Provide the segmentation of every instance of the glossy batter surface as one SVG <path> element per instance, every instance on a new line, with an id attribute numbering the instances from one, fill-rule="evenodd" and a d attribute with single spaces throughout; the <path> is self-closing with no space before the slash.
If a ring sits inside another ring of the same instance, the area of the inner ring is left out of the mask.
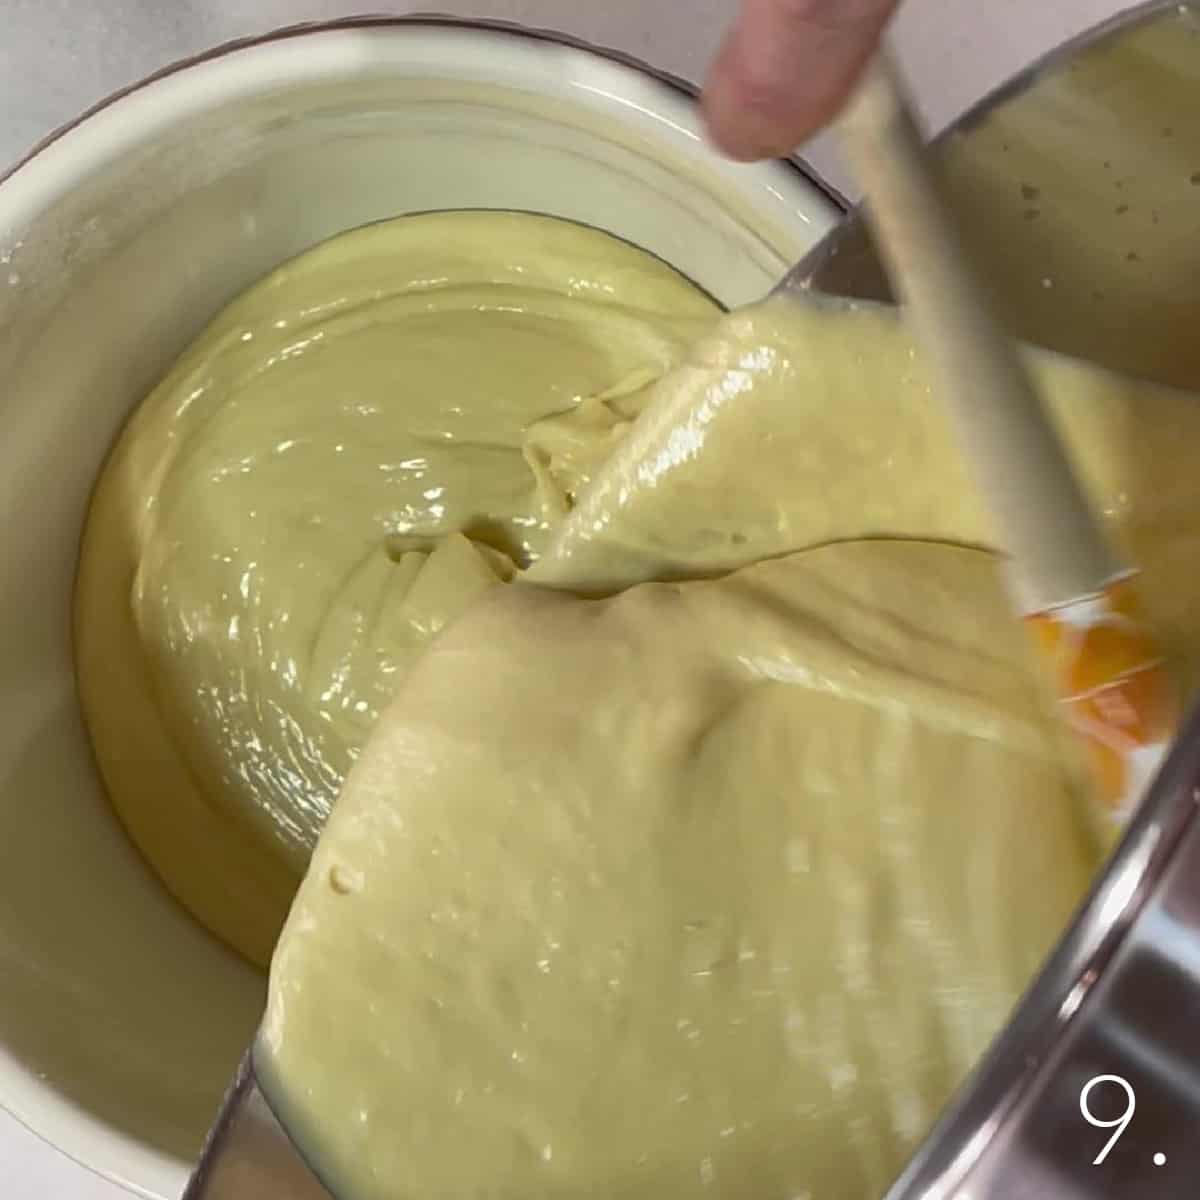
<path id="1" fill-rule="evenodd" d="M 265 966 L 312 847 L 353 758 L 409 663 L 442 626 L 494 582 L 535 557 L 570 490 L 587 479 L 588 463 L 579 460 L 550 486 L 543 484 L 537 422 L 566 413 L 619 423 L 638 409 L 646 385 L 667 370 L 716 311 L 711 302 L 666 265 L 610 237 L 570 223 L 495 212 L 408 217 L 336 238 L 276 272 L 223 312 L 139 409 L 107 464 L 94 499 L 82 552 L 76 614 L 78 671 L 84 708 L 103 777 L 124 824 L 169 888 L 210 930 Z M 549 422 L 544 437 L 569 454 Z"/>
<path id="2" fill-rule="evenodd" d="M 655 389 L 654 401 L 556 532 L 549 552 L 531 574 L 541 581 L 592 587 L 621 587 L 640 580 L 713 574 L 775 555 L 854 538 L 907 537 L 989 547 L 996 544 L 920 355 L 896 311 L 871 305 L 853 306 L 815 296 L 801 304 L 782 299 L 732 314 L 690 347 L 685 362 Z M 1190 465 L 1190 448 L 1200 436 L 1200 400 L 1191 393 L 1162 388 L 1047 352 L 1026 350 L 1026 356 L 1093 504 L 1119 546 L 1143 569 L 1161 621 L 1163 606 L 1183 612 L 1194 591 L 1186 572 L 1161 560 L 1197 546 L 1199 484 Z"/>

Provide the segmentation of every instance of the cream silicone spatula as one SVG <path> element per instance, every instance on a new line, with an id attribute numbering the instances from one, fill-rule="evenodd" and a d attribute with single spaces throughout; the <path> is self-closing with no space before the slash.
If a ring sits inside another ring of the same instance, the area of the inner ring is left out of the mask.
<path id="1" fill-rule="evenodd" d="M 940 396 L 1008 558 L 1013 595 L 1049 665 L 1069 722 L 1082 738 L 1099 784 L 1104 829 L 1110 840 L 1119 831 L 1158 766 L 1176 725 L 1177 713 L 1166 666 L 1135 599 L 1134 571 L 1119 561 L 1099 525 L 1024 363 L 992 315 L 986 296 L 972 272 L 948 204 L 930 164 L 896 67 L 885 50 L 873 63 L 842 121 L 843 143 L 866 196 L 866 215 L 908 320 L 927 356 Z"/>

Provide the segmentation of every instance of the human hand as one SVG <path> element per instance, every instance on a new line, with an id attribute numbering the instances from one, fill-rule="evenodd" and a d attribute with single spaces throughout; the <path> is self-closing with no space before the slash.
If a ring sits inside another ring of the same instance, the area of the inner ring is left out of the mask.
<path id="1" fill-rule="evenodd" d="M 720 148 L 739 161 L 787 155 L 837 114 L 874 50 L 899 0 L 741 0 L 740 18 L 716 58 L 705 89 L 703 104 L 711 136 Z"/>

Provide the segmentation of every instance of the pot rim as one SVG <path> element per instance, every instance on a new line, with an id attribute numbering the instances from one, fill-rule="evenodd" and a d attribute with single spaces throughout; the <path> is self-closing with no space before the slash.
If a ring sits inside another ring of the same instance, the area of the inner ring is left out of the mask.
<path id="1" fill-rule="evenodd" d="M 0 188 L 34 161 L 41 154 L 84 123 L 128 97 L 159 82 L 206 63 L 269 44 L 336 32 L 423 28 L 500 34 L 558 45 L 596 57 L 634 71 L 694 101 L 700 96 L 700 89 L 690 81 L 648 63 L 634 55 L 557 30 L 498 19 L 465 17 L 436 13 L 364 14 L 323 21 L 301 22 L 230 40 L 174 61 L 100 99 L 76 117 L 56 127 L 9 166 L 0 170 Z M 848 199 L 798 153 L 772 161 L 785 166 L 814 188 L 839 215 L 850 210 Z"/>

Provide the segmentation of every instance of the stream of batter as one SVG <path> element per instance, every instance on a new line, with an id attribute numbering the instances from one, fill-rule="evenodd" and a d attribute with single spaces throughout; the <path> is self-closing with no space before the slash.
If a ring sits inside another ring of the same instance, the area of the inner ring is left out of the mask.
<path id="1" fill-rule="evenodd" d="M 604 234 L 540 217 L 477 213 L 411 217 L 342 236 L 280 269 L 224 312 L 135 415 L 104 471 L 85 538 L 76 612 L 81 694 L 101 768 L 120 816 L 167 885 L 209 929 L 264 964 L 316 844 L 275 955 L 259 1059 L 272 1099 L 342 1200 L 694 1196 L 829 1200 L 881 1194 L 1000 1024 L 1080 898 L 1096 862 L 1085 789 L 1002 588 L 989 535 L 906 331 L 887 310 L 776 301 L 729 317 L 661 262 Z M 1145 571 L 1146 602 L 1189 682 L 1196 661 L 1200 490 L 1188 448 L 1200 443 L 1197 399 L 1030 352 L 1095 504 Z"/>

